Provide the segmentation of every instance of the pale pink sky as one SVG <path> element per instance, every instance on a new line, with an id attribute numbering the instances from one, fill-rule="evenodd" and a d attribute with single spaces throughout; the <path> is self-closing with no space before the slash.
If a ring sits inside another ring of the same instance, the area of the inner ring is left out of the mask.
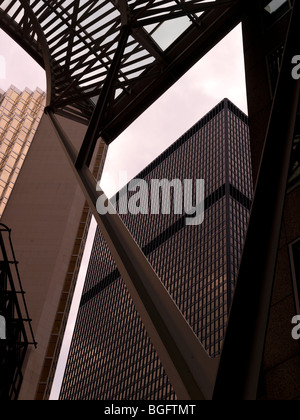
<path id="1" fill-rule="evenodd" d="M 119 137 L 110 147 L 101 184 L 106 193 L 110 196 L 116 192 L 123 185 L 119 185 L 119 171 L 127 171 L 128 181 L 135 176 L 187 130 L 199 120 L 219 102 L 226 97 L 247 114 L 247 110 L 241 28 L 239 26 L 232 32 L 202 60 L 197 64 L 178 82 Z M 6 91 L 12 83 L 21 90 L 27 87 L 33 90 L 38 86 L 45 91 L 45 74 L 7 35 L 0 31 L 0 64 L 5 63 L 5 73 L 0 67 L 0 88 Z M 90 249 L 87 249 L 84 258 L 62 350 L 51 399 L 57 399 L 71 340 L 82 289 L 89 258 Z M 94 222 L 88 241 L 89 247 L 92 243 L 95 227 Z"/>
<path id="2" fill-rule="evenodd" d="M 239 25 L 203 59 L 196 64 L 190 71 L 153 105 L 117 139 L 110 147 L 101 184 L 105 192 L 112 194 L 116 193 L 123 185 L 119 185 L 119 171 L 127 171 L 129 180 L 136 175 L 216 105 L 226 97 L 247 114 L 247 106 L 245 86 L 244 63 L 242 48 L 242 36 L 241 29 Z"/>
<path id="3" fill-rule="evenodd" d="M 242 38 L 240 25 L 230 34 L 203 59 L 199 62 L 178 82 L 121 135 L 109 148 L 103 179 L 101 184 L 106 193 L 110 196 L 117 192 L 123 185 L 119 185 L 119 172 L 127 171 L 129 180 L 137 174 L 219 102 L 226 97 L 247 113 L 244 73 L 244 65 L 242 51 Z M 5 79 L 1 78 L 4 72 L 0 70 L 0 88 L 6 91 L 12 83 L 21 90 L 27 87 L 33 90 L 37 87 L 46 90 L 46 78 L 43 70 L 20 48 L 2 31 L 0 31 L 0 63 L 5 62 Z"/>
<path id="4" fill-rule="evenodd" d="M 6 33 L 0 30 L 0 57 L 4 58 L 5 66 L 5 78 L 2 78 L 0 73 L 0 88 L 5 91 L 9 88 L 11 84 L 15 85 L 20 91 L 27 87 L 33 91 L 38 87 L 43 90 L 46 90 L 46 78 L 44 72 L 28 54 L 15 43 L 11 39 Z"/>

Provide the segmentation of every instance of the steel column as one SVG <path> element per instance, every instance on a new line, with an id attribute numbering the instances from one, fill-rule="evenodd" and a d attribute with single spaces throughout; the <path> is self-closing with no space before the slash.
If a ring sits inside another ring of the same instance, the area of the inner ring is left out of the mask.
<path id="1" fill-rule="evenodd" d="M 218 365 L 218 359 L 210 359 L 198 339 L 173 300 L 159 279 L 143 253 L 116 212 L 114 214 L 99 215 L 95 205 L 97 199 L 105 193 L 100 190 L 94 178 L 86 165 L 80 170 L 75 169 L 76 152 L 72 144 L 66 135 L 52 111 L 48 111 L 50 119 L 87 200 L 95 218 L 109 247 L 113 257 L 124 280 L 131 296 L 174 389 L 179 399 L 211 399 Z M 113 209 L 110 203 L 107 204 L 113 213 Z"/>
<path id="2" fill-rule="evenodd" d="M 292 78 L 292 58 L 299 53 L 300 25 L 300 1 L 295 1 L 287 37 L 286 45 L 279 79 L 271 113 L 265 144 L 246 241 L 228 326 L 221 358 L 214 396 L 216 400 L 244 399 L 251 400 L 256 399 L 259 379 L 261 369 L 275 273 L 287 184 L 300 90 L 300 81 Z"/>

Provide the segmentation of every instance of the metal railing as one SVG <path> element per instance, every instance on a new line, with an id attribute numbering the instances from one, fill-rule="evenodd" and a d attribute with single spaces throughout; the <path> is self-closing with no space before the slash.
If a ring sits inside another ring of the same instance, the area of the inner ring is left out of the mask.
<path id="1" fill-rule="evenodd" d="M 22 368 L 29 344 L 37 347 L 25 298 L 25 293 L 23 289 L 18 268 L 18 262 L 16 259 L 11 237 L 11 230 L 6 226 L 0 223 L 0 313 L 2 321 L 2 332 L 0 342 L 0 400 L 17 400 L 23 379 Z"/>

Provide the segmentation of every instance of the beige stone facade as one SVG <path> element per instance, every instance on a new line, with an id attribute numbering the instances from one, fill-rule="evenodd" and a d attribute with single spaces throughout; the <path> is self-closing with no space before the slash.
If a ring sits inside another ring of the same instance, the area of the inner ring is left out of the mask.
<path id="1" fill-rule="evenodd" d="M 45 104 L 45 93 L 38 88 L 33 92 L 26 88 L 23 92 L 12 86 L 6 92 L 0 90 L 0 219 L 2 215 L 11 193 L 19 174 L 42 116 Z"/>

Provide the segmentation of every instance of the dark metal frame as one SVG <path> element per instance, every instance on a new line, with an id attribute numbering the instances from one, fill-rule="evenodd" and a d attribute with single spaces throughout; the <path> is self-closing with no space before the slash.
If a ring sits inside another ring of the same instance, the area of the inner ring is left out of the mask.
<path id="1" fill-rule="evenodd" d="M 299 316 L 300 314 L 300 283 L 298 278 L 297 280 L 297 273 L 299 277 L 298 271 L 296 274 L 296 271 L 294 253 L 293 249 L 295 245 L 300 243 L 300 238 L 297 238 L 294 242 L 289 245 L 289 253 L 291 269 L 292 273 L 293 285 L 295 292 L 295 302 L 296 312 Z"/>
<path id="2" fill-rule="evenodd" d="M 17 400 L 23 379 L 22 368 L 29 344 L 37 347 L 32 328 L 25 299 L 25 293 L 22 287 L 16 259 L 11 239 L 11 230 L 6 226 L 0 223 L 0 250 L 1 254 L 0 265 L 0 314 L 6 319 L 6 340 L 0 340 L 0 400 Z"/>
<path id="3" fill-rule="evenodd" d="M 61 7 L 59 2 L 32 0 L 12 0 L 5 10 L 0 12 L 0 26 L 20 44 L 37 62 L 45 67 L 47 75 L 48 106 L 56 113 L 89 125 L 97 100 L 109 86 L 109 107 L 104 106 L 98 133 L 108 144 L 112 141 L 152 103 L 240 22 L 245 7 L 240 0 L 218 0 L 205 3 L 201 0 L 180 1 L 182 0 L 166 1 L 156 0 L 144 1 L 106 0 L 96 3 L 91 0 L 80 5 L 78 0 L 74 2 L 74 6 Z M 162 25 L 166 20 L 176 19 L 183 16 L 188 16 L 192 24 L 167 50 L 163 51 L 144 27 L 150 24 Z M 121 40 L 124 26 L 129 32 L 123 53 L 110 84 L 106 83 L 116 62 L 115 57 Z M 14 13 L 10 12 L 15 3 L 20 4 Z M 26 11 L 22 19 L 16 18 Z M 96 21 L 99 27 L 95 29 Z M 116 97 L 116 91 L 121 93 Z"/>
<path id="4" fill-rule="evenodd" d="M 83 7 L 75 0 L 73 9 L 61 10 L 59 2 L 54 6 L 52 1 L 32 1 L 21 0 L 18 12 L 25 11 L 22 21 L 16 21 L 17 12 L 10 18 L 7 13 L 1 12 L 1 27 L 14 37 L 39 63 L 43 62 L 47 72 L 48 82 L 48 105 L 46 110 L 68 159 L 81 186 L 144 323 L 179 399 L 194 399 L 209 398 L 226 399 L 234 398 L 253 399 L 256 395 L 268 319 L 287 181 L 295 122 L 295 114 L 298 107 L 300 83 L 291 78 L 291 54 L 297 55 L 299 34 L 300 4 L 296 1 L 287 40 L 281 73 L 274 101 L 246 244 L 219 369 L 217 360 L 209 359 L 198 340 L 117 214 L 98 215 L 95 203 L 103 194 L 88 168 L 97 138 L 101 135 L 108 144 L 203 56 L 261 2 L 257 0 L 221 0 L 205 3 L 201 1 L 151 1 L 104 0 L 94 9 L 94 1 L 87 1 Z M 146 24 L 160 24 L 180 16 L 189 16 L 192 25 L 164 52 L 145 29 Z M 65 116 L 90 125 L 78 155 L 54 114 Z M 99 28 L 91 29 L 97 20 L 100 10 L 103 18 Z M 95 41 L 96 32 L 107 29 L 106 33 Z M 84 87 L 81 81 L 84 75 L 90 86 Z M 85 18 L 90 20 L 89 25 L 84 25 Z M 115 95 L 118 89 L 122 90 L 120 96 Z M 71 75 L 75 68 L 79 74 Z"/>
<path id="5" fill-rule="evenodd" d="M 292 151 L 300 94 L 300 81 L 292 78 L 292 58 L 299 53 L 300 19 L 300 2 L 295 0 L 291 15 L 291 19 L 287 34 L 283 59 L 272 107 L 258 179 L 255 192 L 253 205 L 234 298 L 219 367 L 214 396 L 216 400 L 240 399 L 255 400 L 257 396 L 257 389 L 263 358 L 265 341 L 275 276 L 280 237 Z"/>
<path id="6" fill-rule="evenodd" d="M 212 396 L 215 376 L 217 372 L 218 360 L 209 358 L 207 354 L 175 303 L 159 279 L 142 251 L 132 237 L 125 225 L 108 200 L 85 164 L 82 169 L 75 169 L 75 175 L 85 195 L 92 212 L 108 245 L 122 277 L 125 282 L 136 307 L 166 371 L 168 376 L 180 399 L 208 399 Z M 74 169 L 77 154 L 70 140 L 64 131 L 55 115 L 50 111 L 49 116 L 57 135 L 60 140 L 67 157 Z M 102 195 L 108 203 L 109 213 L 101 216 L 97 211 L 95 204 Z"/>

